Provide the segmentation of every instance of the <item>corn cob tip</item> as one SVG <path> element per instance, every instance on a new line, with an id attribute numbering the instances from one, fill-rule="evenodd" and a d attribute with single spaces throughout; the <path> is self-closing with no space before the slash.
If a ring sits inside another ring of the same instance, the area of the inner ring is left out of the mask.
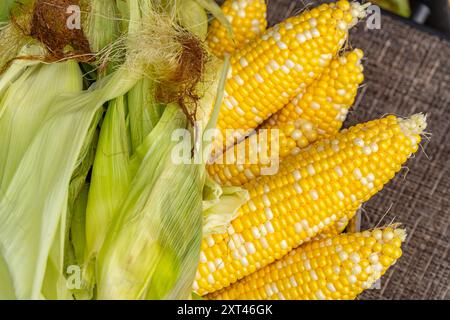
<path id="1" fill-rule="evenodd" d="M 399 121 L 399 125 L 406 136 L 409 137 L 413 135 L 419 135 L 423 133 L 427 126 L 426 118 L 426 114 L 420 113 L 413 115 L 409 118 L 405 119 L 400 119 Z"/>
<path id="2" fill-rule="evenodd" d="M 351 3 L 351 13 L 353 17 L 353 21 L 349 24 L 349 29 L 357 24 L 359 20 L 366 18 L 367 14 L 367 8 L 372 4 L 369 2 L 363 4 L 359 4 L 361 3 L 355 1 Z"/>
<path id="3" fill-rule="evenodd" d="M 394 231 L 394 232 L 403 243 L 405 241 L 407 237 L 407 233 L 405 229 L 401 228 L 396 228 Z"/>
<path id="4" fill-rule="evenodd" d="M 336 4 L 332 3 L 331 6 L 336 5 L 337 9 L 341 10 L 345 13 L 342 17 L 338 24 L 338 28 L 342 30 L 346 31 L 356 25 L 362 19 L 366 18 L 367 14 L 367 8 L 372 4 L 368 3 L 362 4 L 356 1 L 351 2 L 347 0 L 339 0 Z"/>

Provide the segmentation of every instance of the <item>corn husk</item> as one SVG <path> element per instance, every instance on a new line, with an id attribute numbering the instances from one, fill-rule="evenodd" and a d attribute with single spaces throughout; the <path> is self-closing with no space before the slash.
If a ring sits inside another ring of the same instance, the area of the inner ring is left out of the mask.
<path id="1" fill-rule="evenodd" d="M 233 187 L 221 186 L 212 179 L 208 177 L 205 184 L 203 191 L 203 237 L 213 234 L 221 234 L 225 233 L 230 223 L 236 216 L 240 207 L 249 200 L 249 195 L 248 191 L 240 187 Z"/>
<path id="2" fill-rule="evenodd" d="M 205 41 L 207 36 L 208 28 L 208 17 L 206 11 L 199 3 L 194 0 L 183 0 L 177 7 L 177 13 L 180 24 L 190 32 L 198 37 L 200 40 Z"/>
<path id="3" fill-rule="evenodd" d="M 7 298 L 30 299 L 71 299 L 73 292 L 67 287 L 66 268 L 70 263 L 79 263 L 82 254 L 90 265 L 92 251 L 95 268 L 91 274 L 95 279 L 78 293 L 83 297 L 92 298 L 92 285 L 97 284 L 97 298 L 173 299 L 189 297 L 197 265 L 202 234 L 202 200 L 205 175 L 204 162 L 197 164 L 174 164 L 171 158 L 172 150 L 177 141 L 172 141 L 170 134 L 173 130 L 191 128 L 178 105 L 170 105 L 165 108 L 161 120 L 157 111 L 150 118 L 152 126 L 141 126 L 140 135 L 132 148 L 130 125 L 138 121 L 131 121 L 130 111 L 124 97 L 141 83 L 147 89 L 144 79 L 153 79 L 147 75 L 170 65 L 177 56 L 178 44 L 171 43 L 176 33 L 164 38 L 166 51 L 139 48 L 140 34 L 153 39 L 156 34 L 141 31 L 153 21 L 150 3 L 146 1 L 129 2 L 129 36 L 126 42 L 127 59 L 117 71 L 101 79 L 87 91 L 61 94 L 61 90 L 50 99 L 53 87 L 67 85 L 59 73 L 52 81 L 58 81 L 56 85 L 40 76 L 40 91 L 27 84 L 36 72 L 72 64 L 78 68 L 77 64 L 71 61 L 46 65 L 36 61 L 25 63 L 15 60 L 0 78 L 0 125 L 3 134 L 0 138 L 0 233 L 0 280 L 5 289 L 2 295 Z M 89 211 L 91 189 L 86 201 L 85 179 L 92 162 L 92 146 L 95 142 L 95 129 L 101 109 L 110 100 L 98 145 L 121 151 L 120 144 L 126 145 L 124 160 L 114 156 L 109 160 L 96 155 L 92 180 L 102 178 L 102 169 L 107 169 L 109 181 L 97 195 L 107 195 L 115 188 L 126 190 L 126 194 L 109 213 L 89 227 L 83 223 L 84 206 Z M 81 232 L 103 224 L 106 240 L 82 241 Z M 20 95 L 25 101 L 38 90 L 40 98 L 29 99 L 29 115 L 24 112 L 12 113 L 16 97 Z M 130 175 L 129 186 L 117 186 L 113 177 L 118 174 Z M 117 172 L 114 166 L 128 158 L 130 164 Z M 220 99 L 216 99 L 212 118 L 216 119 Z M 144 103 L 142 107 L 154 112 L 157 105 Z M 116 134 L 120 136 L 119 145 L 110 144 Z M 226 72 L 223 71 L 219 88 L 223 89 Z M 30 116 L 36 109 L 39 114 L 33 120 Z M 23 136 L 17 134 L 19 123 L 22 127 Z M 98 160 L 106 168 L 95 167 Z M 164 27 L 164 22 L 156 20 L 155 24 Z M 100 255 L 96 257 L 96 251 L 99 246 L 101 242 Z M 17 94 L 18 89 L 26 92 Z M 130 258 L 135 264 L 129 265 Z"/>
<path id="4" fill-rule="evenodd" d="M 140 146 L 145 138 L 151 131 L 155 127 L 161 116 L 163 111 L 163 105 L 158 103 L 155 99 L 155 93 L 156 85 L 155 81 L 147 77 L 146 77 L 141 80 L 128 92 L 127 97 L 128 113 L 132 154 Z"/>
<path id="5" fill-rule="evenodd" d="M 61 63 L 48 65 L 40 64 L 26 68 L 21 76 L 14 81 L 6 90 L 1 102 L 0 126 L 3 133 L 0 138 L 0 192 L 2 196 L 0 200 L 0 233 L 1 253 L 8 266 L 15 290 L 15 295 L 19 298 L 37 298 L 40 294 L 47 259 L 53 238 L 60 220 L 50 215 L 39 214 L 38 205 L 36 200 L 41 190 L 45 189 L 45 179 L 39 175 L 44 173 L 37 168 L 34 161 L 37 154 L 47 159 L 46 167 L 50 165 L 56 158 L 58 153 L 43 154 L 40 149 L 38 133 L 52 112 L 52 100 L 62 92 L 67 94 L 80 92 L 82 88 L 81 74 L 77 64 L 72 61 Z M 41 201 L 53 196 L 51 192 L 42 197 Z M 45 213 L 47 206 L 52 206 L 47 201 L 42 204 Z M 66 209 L 62 207 L 57 207 L 58 214 Z M 30 153 L 30 148 L 34 145 L 37 151 Z M 23 262 L 23 257 L 27 257 L 27 263 Z M 67 200 L 67 190 L 63 197 Z M 30 212 L 24 208 L 29 205 Z M 26 188 L 30 194 L 24 194 Z M 34 172 L 29 169 L 38 170 Z M 23 188 L 17 186 L 22 184 Z"/>
<path id="6" fill-rule="evenodd" d="M 83 25 L 83 31 L 89 42 L 91 50 L 95 53 L 99 52 L 109 46 L 111 46 L 120 35 L 119 24 L 119 12 L 115 2 L 110 0 L 88 0 L 90 1 L 85 1 L 89 10 L 86 15 Z"/>
<path id="7" fill-rule="evenodd" d="M 135 175 L 126 198 L 101 250 L 98 259 L 97 299 L 149 299 L 185 297 L 189 296 L 198 257 L 201 235 L 201 205 L 203 182 L 203 174 L 200 165 L 174 165 L 171 158 L 171 151 L 177 142 L 171 140 L 171 136 L 166 134 L 187 126 L 187 120 L 178 105 L 169 105 L 154 130 L 147 136 L 143 145 L 147 150 Z"/>
<path id="8" fill-rule="evenodd" d="M 194 0 L 202 7 L 209 12 L 225 27 L 227 31 L 229 36 L 232 37 L 233 33 L 231 24 L 228 20 L 218 4 L 213 0 Z"/>
<path id="9" fill-rule="evenodd" d="M 114 220 L 98 256 L 97 265 L 97 299 L 186 299 L 190 297 L 192 285 L 199 258 L 200 243 L 205 214 L 209 229 L 215 231 L 228 224 L 247 194 L 239 188 L 224 190 L 212 182 L 208 184 L 211 188 L 205 187 L 205 162 L 176 163 L 172 157 L 174 152 L 184 148 L 174 148 L 180 144 L 171 137 L 171 133 L 189 126 L 186 118 L 179 106 L 171 104 L 166 107 L 162 117 L 134 153 L 130 160 L 130 174 L 133 178 L 126 198 Z M 198 114 L 201 125 L 207 128 L 214 127 L 223 92 L 227 70 L 227 62 L 224 67 L 216 68 L 209 73 L 208 81 L 198 85 L 203 97 L 199 104 Z M 189 155 L 193 135 L 192 128 L 183 135 L 182 143 L 188 143 Z M 203 200 L 206 196 L 207 206 Z"/>
<path id="10" fill-rule="evenodd" d="M 119 28 L 122 33 L 126 33 L 128 31 L 129 17 L 130 17 L 129 6 L 126 1 L 120 0 L 116 0 L 116 6 L 118 10 Z"/>
<path id="11" fill-rule="evenodd" d="M 373 0 L 372 3 L 380 5 L 382 8 L 388 10 L 404 17 L 409 18 L 411 15 L 411 8 L 410 4 L 408 0 Z"/>
<path id="12" fill-rule="evenodd" d="M 85 184 L 79 193 L 72 207 L 72 214 L 70 234 L 71 242 L 73 249 L 75 259 L 78 263 L 81 267 L 84 258 L 86 247 L 86 233 L 85 229 L 86 223 L 86 214 L 88 199 L 89 190 L 90 184 Z"/>
<path id="13" fill-rule="evenodd" d="M 89 298 L 93 295 L 92 291 L 95 284 L 95 262 L 96 256 L 106 236 L 113 219 L 124 199 L 128 190 L 131 179 L 129 172 L 129 146 L 126 119 L 124 97 L 120 96 L 109 103 L 103 122 L 93 168 L 86 211 L 86 248 L 84 260 L 84 285 L 87 290 Z"/>
<path id="14" fill-rule="evenodd" d="M 15 0 L 2 0 L 0 4 L 0 27 L 1 25 L 1 24 L 6 22 L 9 21 L 10 16 L 10 12 L 11 8 L 13 5 Z"/>
<path id="15" fill-rule="evenodd" d="M 70 180 L 83 146 L 85 139 L 96 113 L 104 102 L 124 94 L 139 79 L 138 75 L 122 71 L 107 78 L 90 91 L 72 95 L 60 96 L 53 101 L 40 128 L 34 134 L 34 138 L 27 148 L 17 168 L 16 173 L 2 191 L 4 196 L 0 200 L 0 240 L 3 257 L 7 264 L 13 281 L 17 298 L 22 299 L 37 299 L 41 297 L 41 289 L 48 256 L 60 222 L 66 213 Z"/>
<path id="16" fill-rule="evenodd" d="M 3 300 L 12 300 L 16 299 L 15 291 L 13 282 L 11 274 L 9 270 L 9 267 L 1 254 L 0 257 L 0 282 L 2 285 L 2 290 L 0 290 L 0 299 Z"/>

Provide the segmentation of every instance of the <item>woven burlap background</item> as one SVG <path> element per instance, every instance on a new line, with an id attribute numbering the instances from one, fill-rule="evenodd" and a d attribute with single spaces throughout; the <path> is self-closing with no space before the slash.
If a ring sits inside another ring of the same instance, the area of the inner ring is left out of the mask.
<path id="1" fill-rule="evenodd" d="M 450 299 L 450 258 L 448 254 L 450 246 L 450 49 L 450 42 L 444 37 L 407 23 L 397 18 L 384 14 L 381 21 L 381 30 L 367 30 L 364 24 L 360 24 L 352 31 L 349 46 L 362 48 L 367 56 L 364 62 L 366 80 L 360 91 L 355 107 L 349 115 L 346 126 L 376 118 L 389 113 L 405 116 L 424 111 L 428 116 L 428 132 L 432 133 L 430 140 L 424 139 L 421 150 L 406 165 L 393 181 L 367 203 L 363 206 L 362 228 L 365 229 L 388 224 L 392 222 L 401 222 L 408 231 L 408 239 L 404 247 L 404 255 L 394 267 L 381 279 L 380 288 L 367 291 L 361 295 L 359 299 Z M 272 25 L 300 11 L 306 6 L 316 1 L 269 0 L 269 10 L 268 19 Z"/>

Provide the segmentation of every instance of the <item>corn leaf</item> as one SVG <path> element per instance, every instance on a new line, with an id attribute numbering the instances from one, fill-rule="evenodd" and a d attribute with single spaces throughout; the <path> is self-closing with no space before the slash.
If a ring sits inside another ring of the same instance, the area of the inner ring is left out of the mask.
<path id="1" fill-rule="evenodd" d="M 89 184 L 85 184 L 80 192 L 73 205 L 72 210 L 72 217 L 70 233 L 71 243 L 73 247 L 75 258 L 79 266 L 84 261 L 84 257 L 86 248 L 86 233 L 85 229 L 86 221 L 86 214 L 88 199 L 89 188 Z"/>
<path id="2" fill-rule="evenodd" d="M 131 142 L 132 154 L 140 146 L 145 138 L 157 124 L 162 114 L 162 106 L 155 101 L 155 95 L 156 85 L 154 81 L 146 77 L 138 82 L 127 94 L 129 123 L 131 138 Z"/>
<path id="3" fill-rule="evenodd" d="M 109 45 L 111 45 L 118 37 L 120 33 L 119 28 L 119 22 L 118 17 L 119 13 L 115 1 L 107 0 L 88 0 L 88 6 L 90 10 L 87 14 L 86 21 L 83 25 L 83 31 L 89 42 L 92 52 L 99 52 Z"/>
<path id="4" fill-rule="evenodd" d="M 372 2 L 379 5 L 383 8 L 390 11 L 407 18 L 411 16 L 411 8 L 408 0 L 373 0 Z"/>
<path id="5" fill-rule="evenodd" d="M 57 232 L 61 216 L 67 207 L 68 187 L 86 136 L 95 114 L 105 102 L 125 93 L 138 81 L 140 76 L 123 68 L 112 75 L 104 79 L 89 91 L 70 95 L 61 95 L 52 101 L 50 110 L 44 113 L 45 117 L 26 150 L 18 165 L 7 164 L 12 167 L 16 167 L 14 175 L 7 171 L 3 175 L 0 202 L 0 243 L 1 253 L 10 273 L 17 299 L 37 299 L 42 297 L 41 290 L 47 261 L 52 243 Z M 60 74 L 56 78 L 58 83 L 62 83 Z M 16 157 L 16 151 L 11 153 Z"/>
<path id="6" fill-rule="evenodd" d="M 2 0 L 0 3 L 0 27 L 2 22 L 6 22 L 9 20 L 10 10 L 13 5 L 15 0 Z"/>
<path id="7" fill-rule="evenodd" d="M 85 285 L 90 292 L 95 284 L 94 273 L 95 262 L 96 256 L 107 234 L 107 232 L 125 197 L 128 190 L 131 179 L 129 172 L 129 149 L 126 122 L 125 106 L 123 95 L 110 102 L 102 126 L 92 174 L 86 213 L 86 249 L 84 277 Z"/>
<path id="8" fill-rule="evenodd" d="M 186 118 L 177 105 L 169 105 L 157 125 L 146 138 L 143 143 L 147 152 L 135 153 L 134 161 L 142 160 L 131 184 L 131 188 L 100 252 L 98 260 L 98 276 L 97 299 L 164 299 L 185 298 L 189 296 L 197 265 L 201 235 L 201 193 L 203 186 L 203 171 L 200 165 L 175 165 L 171 158 L 171 152 L 177 142 L 172 141 L 170 133 L 177 129 L 185 128 L 187 124 Z"/>
<path id="9" fill-rule="evenodd" d="M 213 180 L 207 177 L 203 191 L 203 236 L 218 233 L 225 233 L 230 223 L 236 216 L 239 208 L 248 201 L 249 197 L 248 191 L 240 187 L 233 187 L 221 186 Z"/>
<path id="10" fill-rule="evenodd" d="M 8 265 L 4 260 L 4 259 L 1 254 L 0 257 L 0 284 L 1 282 L 0 299 L 3 300 L 14 300 L 16 299 L 14 287 L 12 280 L 12 277 L 9 270 Z"/>
<path id="11" fill-rule="evenodd" d="M 196 2 L 206 10 L 210 12 L 217 20 L 219 20 L 222 25 L 224 25 L 230 37 L 233 37 L 233 30 L 231 24 L 228 20 L 218 4 L 213 0 L 195 0 Z"/>
<path id="12" fill-rule="evenodd" d="M 186 29 L 203 41 L 205 41 L 207 36 L 208 28 L 208 17 L 206 12 L 204 8 L 195 0 L 183 0 L 177 7 L 178 12 L 177 13 L 180 24 Z"/>
<path id="13" fill-rule="evenodd" d="M 62 218 L 57 229 L 57 233 L 51 246 L 45 272 L 44 280 L 43 282 L 41 291 L 42 297 L 48 300 L 69 300 L 73 298 L 67 284 L 64 275 L 64 241 L 66 233 L 66 221 Z M 65 217 L 65 213 L 63 212 L 61 217 Z"/>
<path id="14" fill-rule="evenodd" d="M 79 92 L 82 88 L 81 74 L 78 67 L 77 63 L 73 61 L 69 61 L 64 63 L 46 65 L 42 64 L 28 68 L 21 77 L 14 82 L 9 88 L 2 100 L 0 127 L 2 131 L 0 138 L 0 194 L 4 194 L 6 186 L 10 183 L 23 156 L 39 128 L 42 124 L 51 106 L 51 102 L 54 97 L 61 93 Z"/>

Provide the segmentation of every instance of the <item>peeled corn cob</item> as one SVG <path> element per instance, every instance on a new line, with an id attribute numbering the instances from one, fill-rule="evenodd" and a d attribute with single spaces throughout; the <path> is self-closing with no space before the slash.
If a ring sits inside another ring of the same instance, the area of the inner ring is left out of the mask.
<path id="1" fill-rule="evenodd" d="M 282 108 L 297 94 L 314 81 L 321 74 L 344 43 L 348 35 L 348 29 L 366 14 L 365 7 L 355 2 L 351 4 L 347 1 L 342 0 L 334 4 L 325 4 L 287 20 L 267 30 L 263 35 L 240 50 L 231 57 L 231 68 L 224 94 L 224 102 L 219 114 L 217 127 L 221 132 L 223 140 L 216 140 L 215 147 L 216 152 L 223 150 L 234 144 L 235 138 L 239 140 L 247 135 L 265 120 Z"/>
<path id="2" fill-rule="evenodd" d="M 209 296 L 212 299 L 267 299 L 271 300 L 286 299 L 292 300 L 355 299 L 362 291 L 371 287 L 397 260 L 402 255 L 401 244 L 405 241 L 406 233 L 404 229 L 387 227 L 387 228 L 352 234 L 345 234 L 308 243 L 292 251 L 280 260 L 239 281 L 231 286 Z"/>
<path id="3" fill-rule="evenodd" d="M 309 135 L 302 123 L 311 124 L 318 135 L 328 135 L 337 133 L 345 120 L 349 109 L 354 102 L 357 93 L 358 87 L 364 80 L 363 67 L 360 62 L 363 57 L 363 51 L 359 49 L 354 50 L 334 59 L 331 63 L 329 67 L 325 69 L 319 80 L 306 89 L 305 93 L 301 94 L 296 97 L 285 107 L 263 124 L 261 128 L 277 128 L 281 129 L 287 125 L 292 127 L 289 137 L 295 142 L 296 148 L 289 150 L 293 154 L 298 153 L 299 149 L 306 146 L 311 142 L 315 141 L 316 134 Z M 304 136 L 303 139 L 297 138 L 297 136 Z M 295 130 L 301 130 L 297 133 Z M 302 120 L 297 123 L 297 120 Z"/>
<path id="4" fill-rule="evenodd" d="M 226 28 L 217 20 L 213 20 L 209 28 L 207 40 L 208 45 L 212 53 L 218 57 L 222 57 L 226 54 L 231 54 L 235 51 L 261 34 L 267 27 L 266 15 L 267 11 L 265 0 L 226 0 L 221 8 L 223 12 L 233 28 L 233 38 L 231 39 Z"/>
<path id="5" fill-rule="evenodd" d="M 297 154 L 300 150 L 319 138 L 328 136 L 337 133 L 345 120 L 348 110 L 353 103 L 357 94 L 358 87 L 364 79 L 361 61 L 363 53 L 359 48 L 333 60 L 317 81 L 312 84 L 283 108 L 259 127 L 266 130 L 279 129 L 279 142 L 276 151 L 281 159 L 290 154 Z M 258 159 L 258 152 L 250 147 L 248 138 L 227 151 L 226 159 L 230 158 L 228 153 L 235 153 L 234 161 L 224 161 L 220 159 L 207 167 L 210 176 L 223 185 L 243 185 L 253 178 L 262 174 L 261 170 L 268 167 L 258 161 L 250 161 L 249 159 Z M 242 163 L 238 163 L 237 151 L 238 147 L 245 148 L 246 160 Z M 264 141 L 259 135 L 259 130 L 257 140 Z M 267 153 L 272 155 L 272 149 Z"/>
<path id="6" fill-rule="evenodd" d="M 331 140 L 320 140 L 297 155 L 286 158 L 281 164 L 279 172 L 274 176 L 262 176 L 243 186 L 249 191 L 250 200 L 239 209 L 237 218 L 232 221 L 227 233 L 212 235 L 203 241 L 199 265 L 194 290 L 201 295 L 221 289 L 282 257 L 292 249 L 313 238 L 328 226 L 343 218 L 351 208 L 355 208 L 375 194 L 391 179 L 413 152 L 417 151 L 421 133 L 427 125 L 425 115 L 417 114 L 408 119 L 402 119 L 391 116 L 357 125 L 338 134 Z"/>

